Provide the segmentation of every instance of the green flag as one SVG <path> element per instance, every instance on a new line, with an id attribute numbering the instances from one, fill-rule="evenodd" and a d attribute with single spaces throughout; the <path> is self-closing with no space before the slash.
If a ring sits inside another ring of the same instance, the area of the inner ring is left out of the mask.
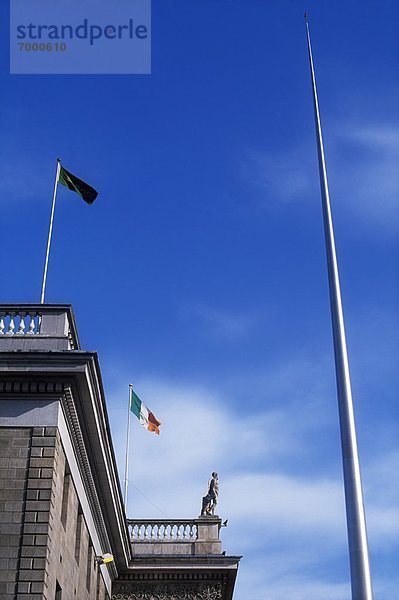
<path id="1" fill-rule="evenodd" d="M 92 187 L 65 169 L 60 165 L 59 177 L 58 181 L 72 191 L 76 192 L 86 202 L 91 205 L 94 202 L 98 195 L 98 192 Z"/>

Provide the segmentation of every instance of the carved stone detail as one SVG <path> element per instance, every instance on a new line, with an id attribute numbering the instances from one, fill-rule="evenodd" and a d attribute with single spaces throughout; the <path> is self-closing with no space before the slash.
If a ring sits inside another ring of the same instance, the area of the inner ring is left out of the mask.
<path id="1" fill-rule="evenodd" d="M 27 393 L 31 394 L 34 393 L 41 394 L 45 393 L 54 394 L 63 394 L 66 387 L 64 383 L 57 382 L 33 381 L 27 381 L 4 381 L 0 382 L 0 393 L 5 393 L 9 394 L 14 393 L 20 394 L 21 393 Z"/>
<path id="2" fill-rule="evenodd" d="M 91 511 L 96 527 L 103 552 L 108 552 L 111 547 L 111 544 L 109 539 L 94 480 L 81 429 L 71 388 L 66 386 L 62 400 L 64 411 L 69 428 L 72 442 L 76 455 L 81 475 L 85 488 Z M 110 567 L 116 576 L 115 563 L 111 563 Z"/>
<path id="3" fill-rule="evenodd" d="M 112 600 L 218 600 L 222 598 L 222 583 L 197 583 L 193 584 L 175 583 L 160 583 L 140 584 L 134 583 L 126 584 L 118 583 L 114 584 L 113 589 Z"/>

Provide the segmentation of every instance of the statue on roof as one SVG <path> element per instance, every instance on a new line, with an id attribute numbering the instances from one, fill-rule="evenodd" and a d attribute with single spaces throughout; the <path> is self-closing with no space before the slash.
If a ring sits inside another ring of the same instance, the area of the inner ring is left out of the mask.
<path id="1" fill-rule="evenodd" d="M 202 505 L 201 516 L 214 516 L 215 508 L 217 504 L 219 490 L 219 486 L 218 473 L 213 472 L 211 478 L 208 482 L 208 490 L 206 495 L 202 499 Z"/>

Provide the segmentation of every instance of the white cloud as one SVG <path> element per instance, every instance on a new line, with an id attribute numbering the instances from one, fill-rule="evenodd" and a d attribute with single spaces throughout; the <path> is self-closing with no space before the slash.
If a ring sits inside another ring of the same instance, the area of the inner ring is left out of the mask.
<path id="1" fill-rule="evenodd" d="M 399 483 L 397 478 L 394 474 L 398 473 L 399 465 L 399 448 L 387 454 L 375 458 L 371 464 L 368 464 L 365 470 L 365 480 L 369 481 L 365 490 L 365 495 L 367 502 L 367 514 L 368 532 L 371 546 L 385 552 L 392 551 L 393 547 L 396 547 L 399 554 L 398 542 L 399 538 Z"/>
<path id="2" fill-rule="evenodd" d="M 132 481 L 147 494 L 157 496 L 164 505 L 168 514 L 190 516 L 196 511 L 211 471 L 218 470 L 221 475 L 221 508 L 237 519 L 245 519 L 249 512 L 252 520 L 267 519 L 274 528 L 316 529 L 323 525 L 333 531 L 341 525 L 343 512 L 342 482 L 326 476 L 320 477 L 311 472 L 301 476 L 296 466 L 307 453 L 306 445 L 309 429 L 318 428 L 319 435 L 323 436 L 325 425 L 322 420 L 309 422 L 306 404 L 257 413 L 247 412 L 244 405 L 241 412 L 233 412 L 226 407 L 226 400 L 214 392 L 198 387 L 191 387 L 146 380 L 139 382 L 142 397 L 155 399 L 150 406 L 162 423 L 160 436 L 151 435 L 134 420 L 132 424 L 132 455 L 137 459 L 132 461 Z M 395 513 L 399 500 L 398 495 L 393 488 L 387 496 L 371 495 L 375 517 L 380 524 L 381 535 L 385 535 L 387 523 Z M 392 472 L 391 466 L 384 471 L 372 465 L 367 471 L 368 486 L 379 488 L 387 483 Z M 114 426 L 118 431 L 125 422 L 125 410 L 112 411 Z M 115 436 L 119 457 L 123 452 L 124 435 Z M 186 501 L 179 504 L 178 497 L 185 493 Z M 389 464 L 398 459 L 392 455 Z"/>
<path id="3" fill-rule="evenodd" d="M 350 585 L 345 583 L 338 583 L 321 581 L 315 576 L 301 576 L 299 572 L 295 573 L 303 568 L 303 561 L 289 557 L 287 562 L 281 557 L 277 560 L 266 560 L 249 569 L 243 568 L 239 571 L 234 600 L 347 600 L 350 596 Z M 285 563 L 288 568 L 281 568 Z"/>
<path id="4" fill-rule="evenodd" d="M 396 504 L 399 500 L 399 479 L 391 475 L 399 472 L 399 449 L 394 450 L 384 455 L 383 460 L 378 457 L 371 464 L 367 466 L 367 475 L 373 482 L 374 489 L 383 489 L 383 498 L 384 504 Z"/>
<path id="5" fill-rule="evenodd" d="M 375 228 L 380 232 L 382 226 L 384 231 L 398 232 L 399 224 L 399 128 L 383 124 L 379 125 L 366 125 L 355 128 L 347 127 L 337 130 L 333 146 L 331 172 L 335 180 L 336 193 L 352 211 L 358 222 Z"/>
<path id="6" fill-rule="evenodd" d="M 317 182 L 315 178 L 317 171 L 314 165 L 316 159 L 315 154 L 309 154 L 305 147 L 296 147 L 282 151 L 266 152 L 255 150 L 250 151 L 241 166 L 243 177 L 263 194 L 267 193 L 267 201 L 274 200 L 287 202 L 308 196 L 311 189 L 316 189 Z"/>
<path id="7" fill-rule="evenodd" d="M 51 201 L 52 186 L 54 182 L 55 170 L 50 167 L 48 163 L 45 167 L 36 157 L 30 157 L 25 160 L 21 157 L 9 158 L 5 161 L 0 161 L 0 179 L 2 183 L 0 195 L 0 204 L 14 204 L 17 202 L 19 206 L 26 202 L 33 199 L 36 201 L 46 200 L 50 205 Z M 43 189 L 47 187 L 47 194 L 43 194 Z"/>
<path id="8" fill-rule="evenodd" d="M 278 409 L 265 409 L 259 412 L 228 408 L 228 400 L 216 391 L 193 385 L 184 385 L 147 378 L 137 383 L 142 399 L 154 399 L 150 406 L 162 423 L 160 437 L 149 433 L 134 419 L 132 423 L 131 450 L 131 480 L 133 485 L 129 486 L 129 516 L 145 518 L 180 517 L 192 518 L 198 515 L 210 472 L 216 469 L 220 474 L 220 497 L 218 513 L 229 520 L 229 527 L 222 530 L 223 545 L 229 554 L 244 554 L 238 577 L 235 600 L 321 600 L 347 600 L 349 593 L 347 574 L 336 575 L 335 564 L 348 565 L 342 477 L 321 475 L 309 466 L 304 474 L 301 464 L 309 452 L 308 443 L 322 442 L 327 427 L 325 419 L 308 419 L 313 412 L 313 399 L 303 399 Z M 399 449 L 386 456 L 379 456 L 364 469 L 367 492 L 366 506 L 372 551 L 385 554 L 399 551 L 399 494 L 391 472 L 397 472 Z M 111 396 L 112 418 L 117 454 L 122 464 L 126 407 L 116 409 Z M 377 577 L 380 600 L 393 600 L 392 587 L 379 571 Z M 116 391 L 115 399 L 127 395 Z"/>
<path id="9" fill-rule="evenodd" d="M 243 470 L 249 465 L 252 470 L 258 462 L 269 463 L 279 457 L 300 453 L 300 445 L 294 430 L 298 428 L 298 421 L 293 425 L 286 422 L 287 416 L 283 410 L 273 410 L 260 414 L 254 415 L 243 406 L 239 417 L 224 408 L 222 398 L 217 394 L 200 387 L 191 387 L 146 380 L 136 383 L 142 397 L 154 399 L 150 407 L 162 422 L 161 436 L 155 438 L 151 436 L 134 421 L 133 443 L 140 443 L 140 450 L 146 457 L 146 461 L 157 465 L 157 482 L 185 476 L 187 472 L 196 480 L 198 472 L 204 472 L 206 478 L 211 471 L 218 468 L 216 463 L 223 462 L 226 471 Z M 138 479 L 152 481 L 145 462 L 140 461 L 133 469 L 134 474 Z M 113 411 L 116 420 L 121 424 L 125 421 L 124 409 L 119 412 Z M 115 435 L 120 451 L 123 437 Z M 234 466 L 231 462 L 231 456 L 235 456 Z M 117 393 L 115 397 L 121 397 L 123 393 Z"/>
<path id="10" fill-rule="evenodd" d="M 27 141 L 25 131 L 18 126 L 14 126 L 12 132 L 3 132 L 2 146 L 6 153 L 0 161 L 0 179 L 2 183 L 0 193 L 0 204 L 9 204 L 22 206 L 27 202 L 34 200 L 36 202 L 46 202 L 50 205 L 56 167 L 56 157 L 45 156 L 37 152 L 38 139 Z M 9 123 L 20 123 L 29 117 L 29 108 L 19 104 L 18 108 L 7 107 L 3 120 Z"/>
<path id="11" fill-rule="evenodd" d="M 399 127 L 394 127 L 382 124 L 383 125 L 372 125 L 368 124 L 362 127 L 346 129 L 344 138 L 354 139 L 368 147 L 370 151 L 378 152 L 382 151 L 385 152 L 389 151 L 397 155 L 399 151 Z"/>
<path id="12" fill-rule="evenodd" d="M 384 124 L 367 124 L 355 127 L 339 121 L 324 134 L 328 173 L 334 213 L 338 210 L 343 211 L 359 224 L 374 229 L 379 233 L 397 233 L 399 226 L 399 129 L 396 125 Z M 269 202 L 274 199 L 281 202 L 300 201 L 308 202 L 313 200 L 318 191 L 318 175 L 315 143 L 310 137 L 307 141 L 296 146 L 279 151 L 267 152 L 256 150 L 249 151 L 242 165 L 243 177 L 253 185 L 262 195 L 262 203 Z"/>
<path id="13" fill-rule="evenodd" d="M 342 486 L 340 482 L 312 477 L 308 478 L 271 473 L 255 474 L 241 473 L 234 477 L 228 478 L 223 487 L 226 498 L 223 503 L 229 515 L 246 520 L 250 512 L 251 520 L 256 521 L 258 528 L 260 522 L 267 523 L 268 529 L 294 533 L 321 529 L 325 531 L 330 530 L 335 536 L 336 530 L 342 528 L 343 523 L 342 514 L 343 507 Z"/>

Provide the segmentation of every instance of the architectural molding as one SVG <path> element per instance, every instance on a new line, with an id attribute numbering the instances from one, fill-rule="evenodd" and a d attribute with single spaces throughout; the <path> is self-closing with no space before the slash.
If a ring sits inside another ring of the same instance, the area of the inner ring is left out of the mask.
<path id="1" fill-rule="evenodd" d="M 155 583 L 116 583 L 113 587 L 113 591 L 112 600 L 218 600 L 223 598 L 223 590 L 222 583 L 195 582 L 185 583 L 186 582 L 172 583 L 159 582 Z"/>
<path id="2" fill-rule="evenodd" d="M 65 388 L 65 384 L 61 382 L 37 381 L 31 381 L 12 380 L 8 381 L 0 381 L 0 393 L 21 394 L 44 394 L 63 394 Z"/>
<path id="3" fill-rule="evenodd" d="M 74 449 L 76 458 L 89 503 L 90 508 L 96 527 L 102 548 L 103 553 L 109 552 L 112 548 L 105 524 L 97 492 L 87 453 L 72 393 L 71 387 L 65 386 L 65 392 L 62 397 L 62 404 L 65 417 Z M 117 576 L 115 566 L 112 562 L 110 566 Z"/>

